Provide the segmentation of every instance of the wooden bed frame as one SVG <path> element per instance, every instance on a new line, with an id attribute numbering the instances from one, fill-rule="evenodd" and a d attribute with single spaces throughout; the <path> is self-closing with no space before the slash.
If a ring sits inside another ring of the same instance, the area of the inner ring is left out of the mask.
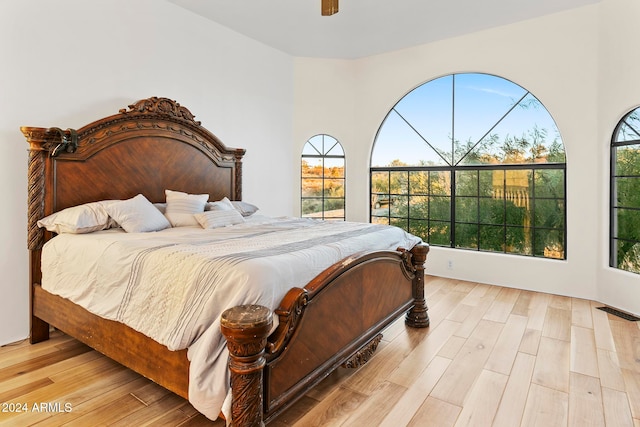
<path id="1" fill-rule="evenodd" d="M 242 160 L 245 150 L 228 148 L 197 121 L 188 109 L 169 99 L 153 97 L 139 101 L 116 114 L 93 122 L 76 131 L 72 129 L 21 127 L 29 144 L 28 189 L 28 248 L 30 252 L 31 343 L 48 339 L 50 327 L 55 327 L 181 396 L 188 399 L 188 362 L 185 350 L 171 352 L 164 346 L 120 323 L 100 318 L 77 305 L 42 289 L 40 263 L 43 244 L 54 235 L 37 227 L 38 219 L 65 208 L 93 201 L 130 198 L 142 192 L 151 202 L 164 202 L 166 188 L 191 193 L 208 193 L 211 201 L 221 199 L 242 200 Z M 261 306 L 232 307 L 223 314 L 221 322 L 230 353 L 229 365 L 232 390 L 232 423 L 236 426 L 258 426 L 270 421 L 340 365 L 356 367 L 366 362 L 374 351 L 381 337 L 380 331 L 404 313 L 406 324 L 412 327 L 428 327 L 429 321 L 424 295 L 424 264 L 428 250 L 427 245 L 418 245 L 410 251 L 381 251 L 358 254 L 333 265 L 304 287 L 291 289 L 276 311 L 280 324 L 270 336 L 272 312 Z"/>

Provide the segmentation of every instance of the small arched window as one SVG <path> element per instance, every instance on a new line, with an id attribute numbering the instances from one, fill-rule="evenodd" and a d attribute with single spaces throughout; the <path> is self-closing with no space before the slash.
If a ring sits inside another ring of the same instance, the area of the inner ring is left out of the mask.
<path id="1" fill-rule="evenodd" d="M 345 158 L 342 146 L 336 139 L 328 135 L 320 134 L 309 139 L 303 148 L 301 159 L 301 216 L 331 220 L 345 220 Z"/>
<path id="2" fill-rule="evenodd" d="M 610 231 L 610 266 L 619 269 L 640 274 L 640 106 L 625 115 L 616 127 L 612 138 L 611 151 Z"/>
<path id="3" fill-rule="evenodd" d="M 516 84 L 500 77 L 477 73 L 465 73 L 445 76 L 425 83 L 405 95 L 388 113 L 378 131 L 372 153 L 370 170 L 371 222 L 396 225 L 420 237 L 431 245 L 473 250 L 562 259 L 566 259 L 565 162 L 564 147 L 555 123 L 549 113 L 533 94 Z"/>

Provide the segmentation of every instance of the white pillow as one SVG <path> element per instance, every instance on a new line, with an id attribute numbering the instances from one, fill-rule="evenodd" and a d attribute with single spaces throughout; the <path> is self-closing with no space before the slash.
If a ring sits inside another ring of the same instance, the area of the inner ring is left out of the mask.
<path id="1" fill-rule="evenodd" d="M 80 234 L 107 229 L 112 225 L 108 214 L 105 208 L 106 204 L 111 203 L 111 201 L 107 202 L 93 202 L 64 209 L 46 217 L 38 221 L 37 226 L 46 228 L 49 231 L 54 232 L 59 234 L 64 233 Z"/>
<path id="2" fill-rule="evenodd" d="M 206 204 L 206 209 L 207 211 L 224 210 L 234 210 L 235 208 L 231 201 L 226 197 L 224 197 L 224 198 L 218 201 L 214 202 L 210 202 Z"/>
<path id="3" fill-rule="evenodd" d="M 106 211 L 127 233 L 157 231 L 170 227 L 170 223 L 160 211 L 142 194 L 138 195 L 130 199 L 114 203 L 106 206 Z"/>
<path id="4" fill-rule="evenodd" d="M 165 190 L 166 198 L 166 205 L 165 216 L 170 220 L 172 227 L 187 226 L 197 226 L 198 224 L 193 215 L 204 212 L 205 206 L 209 198 L 209 194 L 202 194 L 198 195 L 169 190 Z"/>
<path id="5" fill-rule="evenodd" d="M 240 213 L 234 209 L 230 210 L 220 210 L 206 211 L 202 213 L 194 215 L 195 218 L 202 227 L 202 228 L 209 229 L 227 226 L 244 222 L 244 219 Z"/>

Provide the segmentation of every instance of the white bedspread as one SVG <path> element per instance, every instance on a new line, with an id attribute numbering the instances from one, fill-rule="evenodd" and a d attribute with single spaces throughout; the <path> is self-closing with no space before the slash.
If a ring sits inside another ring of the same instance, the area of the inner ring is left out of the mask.
<path id="1" fill-rule="evenodd" d="M 303 286 L 326 268 L 349 255 L 366 250 L 394 250 L 399 247 L 411 248 L 421 240 L 398 228 L 370 224 L 346 222 L 331 222 L 294 218 L 277 219 L 262 217 L 233 226 L 208 230 L 191 227 L 172 228 L 153 233 L 128 233 L 115 229 L 85 234 L 60 234 L 45 244 L 42 255 L 42 285 L 45 290 L 68 299 L 103 317 L 122 322 L 174 350 L 187 348 L 190 364 L 189 399 L 194 407 L 211 419 L 216 419 L 229 393 L 227 365 L 228 354 L 219 321 L 221 313 L 229 307 L 244 304 L 258 304 L 275 309 L 290 288 Z"/>

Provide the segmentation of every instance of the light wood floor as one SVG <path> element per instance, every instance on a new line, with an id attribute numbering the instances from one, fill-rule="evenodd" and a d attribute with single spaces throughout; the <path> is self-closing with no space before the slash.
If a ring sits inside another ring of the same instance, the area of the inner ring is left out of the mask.
<path id="1" fill-rule="evenodd" d="M 591 301 L 453 280 L 427 277 L 427 292 L 432 327 L 422 330 L 406 328 L 401 319 L 388 328 L 375 356 L 360 370 L 339 369 L 270 425 L 287 426 L 462 426 L 584 426 L 640 427 L 640 322 L 627 321 L 597 309 L 601 304 Z M 0 410 L 14 412 L 0 412 L 0 424 L 23 426 L 89 426 L 109 425 L 132 426 L 224 426 L 223 422 L 211 422 L 199 414 L 184 400 L 113 362 L 61 333 L 56 333 L 51 340 L 33 346 L 25 342 L 0 348 Z M 49 407 L 37 412 L 32 405 L 51 402 Z M 16 413 L 16 404 L 26 404 L 26 412 Z"/>

